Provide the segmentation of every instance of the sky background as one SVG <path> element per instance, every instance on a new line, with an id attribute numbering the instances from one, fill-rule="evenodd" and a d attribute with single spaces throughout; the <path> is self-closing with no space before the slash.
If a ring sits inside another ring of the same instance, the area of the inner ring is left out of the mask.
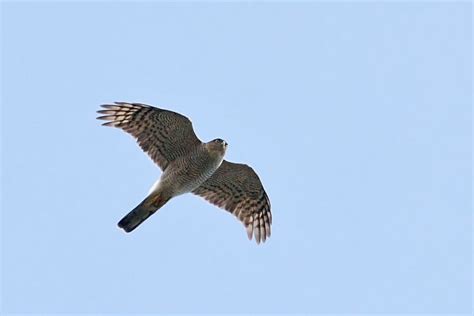
<path id="1" fill-rule="evenodd" d="M 1 310 L 5 313 L 171 313 L 178 312 L 223 313 L 470 313 L 472 298 L 472 132 L 472 8 L 469 2 L 339 3 L 150 3 L 79 2 L 75 3 L 2 2 L 2 51 L 2 143 Z M 262 246 L 248 241 L 243 227 L 233 216 L 190 194 L 174 199 L 132 234 L 125 234 L 116 227 L 117 221 L 141 201 L 161 172 L 128 135 L 117 129 L 101 127 L 95 112 L 101 104 L 115 101 L 144 102 L 179 112 L 191 118 L 198 136 L 205 141 L 220 137 L 230 144 L 226 159 L 250 164 L 258 173 L 271 199 L 274 222 L 272 238 Z"/>

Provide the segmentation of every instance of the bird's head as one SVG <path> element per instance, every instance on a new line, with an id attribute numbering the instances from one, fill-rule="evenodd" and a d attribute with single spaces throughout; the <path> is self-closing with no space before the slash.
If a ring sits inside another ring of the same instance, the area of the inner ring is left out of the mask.
<path id="1" fill-rule="evenodd" d="M 210 152 L 218 153 L 220 155 L 224 156 L 227 148 L 228 146 L 227 142 L 219 138 L 218 138 L 211 141 L 206 144 Z"/>

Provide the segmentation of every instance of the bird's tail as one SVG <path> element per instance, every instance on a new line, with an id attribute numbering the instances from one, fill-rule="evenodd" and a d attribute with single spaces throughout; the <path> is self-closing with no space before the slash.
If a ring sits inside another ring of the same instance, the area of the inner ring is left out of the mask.
<path id="1" fill-rule="evenodd" d="M 118 226 L 123 229 L 127 233 L 132 231 L 136 228 L 149 217 L 152 215 L 168 202 L 170 198 L 168 197 L 164 197 L 161 195 L 150 195 L 135 208 L 119 221 Z"/>

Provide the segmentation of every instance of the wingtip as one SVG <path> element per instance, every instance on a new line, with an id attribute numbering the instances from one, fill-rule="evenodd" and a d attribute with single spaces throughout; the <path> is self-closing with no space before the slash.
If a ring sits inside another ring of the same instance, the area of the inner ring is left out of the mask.
<path id="1" fill-rule="evenodd" d="M 105 126 L 114 127 L 116 122 L 114 121 L 109 121 L 112 119 L 108 116 L 99 116 L 95 118 L 98 120 L 106 120 L 107 122 L 100 124 L 103 126 Z"/>
<path id="2" fill-rule="evenodd" d="M 109 109 L 116 110 L 120 109 L 121 106 L 125 106 L 129 105 L 129 106 L 133 105 L 133 104 L 129 102 L 117 101 L 112 102 L 114 103 L 110 103 L 102 104 L 99 106 L 105 109 Z"/>
<path id="3" fill-rule="evenodd" d="M 103 109 L 101 110 L 97 110 L 96 113 L 100 114 L 104 114 L 109 115 L 114 114 L 116 111 L 108 109 Z"/>
<path id="4" fill-rule="evenodd" d="M 262 240 L 260 232 L 259 227 L 257 227 L 254 232 L 255 236 L 255 240 L 258 246 L 259 245 L 261 245 L 259 244 L 263 241 Z"/>
<path id="5" fill-rule="evenodd" d="M 251 223 L 247 225 L 246 228 L 247 236 L 249 240 L 252 240 L 253 234 L 253 227 Z"/>

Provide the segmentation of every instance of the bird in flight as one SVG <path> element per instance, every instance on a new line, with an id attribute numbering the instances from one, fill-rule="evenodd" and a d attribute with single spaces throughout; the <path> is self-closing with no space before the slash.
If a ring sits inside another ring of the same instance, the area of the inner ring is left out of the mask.
<path id="1" fill-rule="evenodd" d="M 102 109 L 96 112 L 102 115 L 96 119 L 108 121 L 101 125 L 120 128 L 134 137 L 140 146 L 162 170 L 161 176 L 152 187 L 148 196 L 135 208 L 119 221 L 118 226 L 128 233 L 132 231 L 174 197 L 190 192 L 202 197 L 211 203 L 233 214 L 244 224 L 249 240 L 254 236 L 257 243 L 264 242 L 271 234 L 272 215 L 270 201 L 259 178 L 253 169 L 247 165 L 229 162 L 223 159 L 228 145 L 224 140 L 218 138 L 206 143 L 201 142 L 195 134 L 190 120 L 181 114 L 140 103 L 114 102 L 116 103 L 101 105 Z"/>

